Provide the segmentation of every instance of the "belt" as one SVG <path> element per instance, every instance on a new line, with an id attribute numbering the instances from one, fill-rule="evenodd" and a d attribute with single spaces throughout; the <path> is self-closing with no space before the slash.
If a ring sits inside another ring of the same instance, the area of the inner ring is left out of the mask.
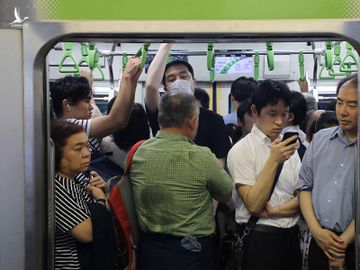
<path id="1" fill-rule="evenodd" d="M 296 225 L 290 228 L 281 228 L 273 226 L 260 224 L 257 224 L 253 229 L 253 231 L 261 232 L 265 233 L 278 234 L 296 234 L 299 232 L 299 228 L 298 225 Z M 241 224 L 239 225 L 238 226 L 238 230 L 239 230 L 243 231 L 245 227 L 245 224 Z"/>

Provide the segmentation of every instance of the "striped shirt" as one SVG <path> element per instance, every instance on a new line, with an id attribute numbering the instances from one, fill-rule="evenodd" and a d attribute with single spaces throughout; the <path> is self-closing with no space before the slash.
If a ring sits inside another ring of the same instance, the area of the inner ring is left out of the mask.
<path id="1" fill-rule="evenodd" d="M 80 265 L 77 247 L 77 240 L 70 235 L 70 230 L 72 229 L 90 217 L 90 213 L 86 203 L 94 201 L 86 191 L 84 187 L 86 186 L 86 182 L 78 182 L 56 174 L 55 179 L 55 269 L 69 270 L 80 269 Z"/>
<path id="2" fill-rule="evenodd" d="M 66 120 L 70 122 L 79 125 L 83 127 L 86 133 L 89 137 L 89 142 L 91 151 L 101 151 L 100 148 L 101 138 L 95 137 L 90 137 L 90 133 L 92 121 L 91 119 L 68 119 Z"/>

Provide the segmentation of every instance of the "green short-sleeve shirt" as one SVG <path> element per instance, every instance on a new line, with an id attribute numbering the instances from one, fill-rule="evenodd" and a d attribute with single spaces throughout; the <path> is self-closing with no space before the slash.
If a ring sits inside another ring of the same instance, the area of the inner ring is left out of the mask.
<path id="1" fill-rule="evenodd" d="M 197 236 L 207 236 L 214 233 L 214 223 L 212 198 L 227 196 L 232 190 L 232 182 L 230 177 L 220 165 L 214 154 L 206 147 L 197 146 L 188 138 L 172 132 L 159 131 L 156 136 L 145 142 L 137 151 L 134 156 L 130 173 L 134 196 L 140 228 L 144 231 L 182 236 L 190 235 Z"/>

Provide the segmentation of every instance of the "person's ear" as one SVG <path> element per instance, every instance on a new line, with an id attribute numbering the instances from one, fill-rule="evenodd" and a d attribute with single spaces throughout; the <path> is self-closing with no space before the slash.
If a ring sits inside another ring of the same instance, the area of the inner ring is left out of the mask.
<path id="1" fill-rule="evenodd" d="M 67 109 L 69 112 L 71 109 L 71 107 L 69 101 L 66 99 L 65 99 L 61 102 L 63 103 L 63 107 Z"/>
<path id="2" fill-rule="evenodd" d="M 192 130 L 194 130 L 198 127 L 196 126 L 197 120 L 197 116 L 195 115 L 191 117 L 190 117 L 188 121 L 188 127 Z"/>
<path id="3" fill-rule="evenodd" d="M 292 122 L 294 119 L 294 113 L 290 112 L 288 116 L 288 122 Z"/>
<path id="4" fill-rule="evenodd" d="M 251 111 L 254 118 L 257 119 L 258 118 L 260 114 L 258 113 L 255 105 L 253 103 L 251 106 Z"/>

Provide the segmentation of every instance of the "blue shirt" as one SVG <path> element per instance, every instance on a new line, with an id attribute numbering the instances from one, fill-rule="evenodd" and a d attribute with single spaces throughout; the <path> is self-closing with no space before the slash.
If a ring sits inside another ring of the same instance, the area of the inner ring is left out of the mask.
<path id="1" fill-rule="evenodd" d="M 224 116 L 223 117 L 225 125 L 230 124 L 238 125 L 237 124 L 237 113 L 235 112 L 233 112 Z"/>
<path id="2" fill-rule="evenodd" d="M 300 173 L 300 180 L 297 187 L 300 191 L 305 190 L 312 191 L 312 202 L 316 216 L 321 226 L 339 232 L 343 232 L 355 217 L 354 196 L 355 172 L 355 162 L 357 150 L 357 142 L 350 142 L 340 127 L 327 128 L 316 133 L 311 143 L 304 156 Z"/>

